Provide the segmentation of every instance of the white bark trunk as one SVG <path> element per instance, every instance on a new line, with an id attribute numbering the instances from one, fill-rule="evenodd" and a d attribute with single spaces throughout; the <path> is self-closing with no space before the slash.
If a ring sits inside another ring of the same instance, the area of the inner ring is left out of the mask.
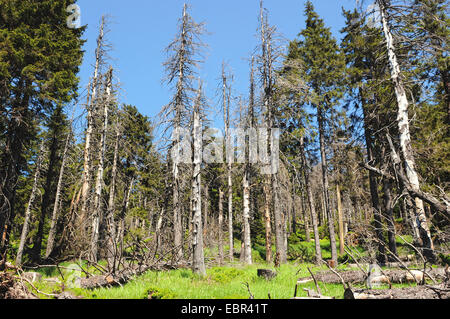
<path id="1" fill-rule="evenodd" d="M 222 77 L 223 93 L 222 91 L 223 103 L 224 120 L 225 128 L 225 139 L 227 147 L 226 157 L 227 161 L 227 172 L 228 194 L 228 232 L 229 236 L 228 240 L 229 244 L 229 260 L 232 261 L 234 260 L 234 250 L 233 227 L 233 203 L 232 180 L 232 154 L 231 154 L 234 149 L 230 148 L 232 144 L 230 133 L 230 92 L 227 93 L 227 78 L 225 74 L 225 66 L 223 63 L 222 68 Z"/>
<path id="2" fill-rule="evenodd" d="M 194 111 L 193 131 L 194 145 L 194 163 L 192 187 L 193 231 L 193 244 L 192 242 L 193 250 L 193 272 L 204 276 L 206 275 L 206 271 L 204 259 L 202 221 L 202 207 L 201 184 L 202 145 L 202 127 L 199 110 L 200 105 L 196 105 Z M 199 89 L 199 95 L 201 92 L 201 86 Z"/>
<path id="3" fill-rule="evenodd" d="M 94 133 L 94 129 L 95 123 L 94 124 L 95 111 L 94 107 L 97 97 L 97 90 L 99 74 L 99 70 L 102 57 L 102 52 L 101 48 L 103 44 L 104 36 L 104 27 L 105 19 L 103 16 L 100 28 L 99 35 L 97 39 L 96 58 L 95 62 L 94 75 L 91 88 L 92 92 L 90 98 L 90 102 L 88 96 L 87 111 L 88 112 L 87 119 L 87 127 L 85 139 L 84 160 L 82 196 L 82 204 L 79 222 L 83 232 L 85 219 L 88 214 L 88 210 L 90 198 L 92 177 L 91 175 L 92 167 L 92 156 L 93 152 L 92 147 L 92 137 Z"/>
<path id="4" fill-rule="evenodd" d="M 116 226 L 114 217 L 115 209 L 115 193 L 117 173 L 118 158 L 119 146 L 120 132 L 119 134 L 118 122 L 116 122 L 116 134 L 115 141 L 114 156 L 111 177 L 111 183 L 109 191 L 109 197 L 107 213 L 106 218 L 106 229 L 107 227 L 106 242 L 108 267 L 110 271 L 114 272 L 116 268 L 115 265 L 115 257 L 117 253 L 116 242 Z"/>
<path id="5" fill-rule="evenodd" d="M 401 72 L 395 51 L 394 40 L 388 22 L 387 9 L 383 0 L 377 0 L 380 11 L 388 52 L 388 56 L 391 69 L 391 78 L 393 82 L 398 106 L 398 115 L 397 119 L 400 137 L 400 146 L 404 161 L 404 165 L 407 177 L 414 190 L 420 190 L 420 186 L 418 174 L 414 166 L 416 166 L 411 143 L 411 139 L 409 125 L 409 117 L 408 112 L 409 104 L 403 82 L 401 78 Z M 425 214 L 423 201 L 417 197 L 414 199 L 415 203 L 417 220 L 417 226 L 421 229 L 423 245 L 433 253 L 434 248 L 429 227 L 429 224 Z"/>
<path id="6" fill-rule="evenodd" d="M 224 257 L 223 240 L 223 201 L 224 193 L 220 187 L 219 190 L 219 206 L 218 227 L 218 253 L 219 265 L 223 264 Z"/>
<path id="7" fill-rule="evenodd" d="M 110 68 L 106 77 L 106 87 L 105 98 L 103 102 L 103 126 L 100 139 L 99 158 L 95 190 L 94 205 L 92 225 L 91 254 L 92 261 L 96 262 L 98 253 L 98 244 L 99 238 L 100 222 L 102 218 L 102 193 L 104 181 L 103 182 L 104 168 L 104 159 L 106 151 L 106 136 L 108 128 L 108 120 L 109 106 L 111 101 L 112 79 L 113 68 Z"/>
<path id="8" fill-rule="evenodd" d="M 345 246 L 344 235 L 345 237 L 344 231 L 345 233 L 344 226 L 344 221 L 342 207 L 341 196 L 340 189 L 339 185 L 336 186 L 337 200 L 338 219 L 339 233 L 340 254 L 342 256 L 345 252 Z"/>
<path id="9" fill-rule="evenodd" d="M 243 247 L 243 261 L 247 264 L 252 264 L 251 238 L 250 235 L 250 221 L 249 223 L 250 215 L 250 192 L 249 169 L 248 164 L 244 173 L 243 182 L 243 240 L 244 238 Z"/>

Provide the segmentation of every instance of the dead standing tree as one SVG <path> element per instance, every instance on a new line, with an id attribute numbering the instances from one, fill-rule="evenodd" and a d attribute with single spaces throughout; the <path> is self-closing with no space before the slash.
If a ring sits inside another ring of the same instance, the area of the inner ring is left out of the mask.
<path id="1" fill-rule="evenodd" d="M 116 183 L 117 184 L 119 148 L 121 132 L 121 128 L 119 126 L 119 120 L 116 120 L 115 127 L 115 138 L 114 149 L 113 164 L 111 174 L 111 181 L 109 189 L 109 194 L 108 205 L 105 218 L 106 226 L 106 242 L 108 270 L 113 273 L 115 272 L 116 268 L 116 256 L 117 252 L 116 237 L 116 225 L 114 217 L 115 209 Z"/>
<path id="2" fill-rule="evenodd" d="M 243 251 L 241 252 L 242 260 L 247 264 L 252 264 L 251 243 L 250 217 L 251 211 L 250 203 L 251 197 L 251 185 L 253 174 L 252 160 L 255 156 L 253 147 L 249 146 L 252 137 L 249 135 L 249 143 L 246 143 L 245 152 L 249 155 L 244 166 L 244 174 L 242 183 L 243 189 Z M 250 85 L 249 99 L 244 122 L 244 127 L 254 131 L 256 126 L 255 109 L 255 84 L 254 77 L 255 73 L 254 66 L 254 56 L 251 60 Z"/>
<path id="3" fill-rule="evenodd" d="M 389 61 L 391 72 L 391 79 L 394 86 L 398 109 L 397 122 L 399 131 L 400 143 L 400 148 L 403 159 L 404 169 L 406 173 L 407 180 L 413 190 L 420 191 L 419 177 L 416 169 L 416 165 L 411 140 L 408 111 L 409 107 L 409 103 L 403 81 L 399 62 L 398 62 L 395 43 L 390 23 L 391 19 L 388 9 L 392 9 L 392 5 L 390 1 L 382 0 L 375 0 L 380 12 L 380 16 L 388 52 Z M 416 196 L 414 198 L 416 215 L 418 221 L 417 225 L 421 239 L 423 248 L 427 257 L 434 259 L 434 249 L 428 221 L 425 214 L 423 200 Z"/>
<path id="4" fill-rule="evenodd" d="M 95 54 L 95 59 L 94 74 L 89 89 L 86 107 L 87 111 L 87 126 L 85 135 L 84 156 L 81 196 L 81 211 L 77 221 L 79 238 L 81 245 L 80 249 L 84 249 L 84 242 L 87 238 L 88 229 L 87 222 L 91 216 L 92 211 L 94 163 L 96 156 L 94 150 L 98 149 L 98 142 L 96 138 L 98 131 L 98 119 L 99 107 L 98 103 L 99 99 L 99 93 L 102 83 L 102 72 L 105 66 L 105 62 L 107 57 L 107 53 L 111 46 L 106 42 L 107 26 L 107 20 L 105 16 L 102 16 Z"/>
<path id="5" fill-rule="evenodd" d="M 276 77 L 275 67 L 278 59 L 281 55 L 281 47 L 277 44 L 276 33 L 276 28 L 269 25 L 268 17 L 261 0 L 260 5 L 260 34 L 261 38 L 260 49 L 260 54 L 258 58 L 258 62 L 263 89 L 263 106 L 265 126 L 269 129 L 273 129 L 275 122 L 274 105 Z M 264 171 L 268 169 L 266 173 L 264 192 L 265 194 L 265 215 L 266 237 L 266 261 L 271 262 L 271 240 L 272 235 L 271 224 L 271 209 L 273 206 L 273 213 L 275 229 L 275 244 L 277 253 L 280 259 L 280 263 L 287 263 L 287 250 L 285 238 L 286 233 L 285 222 L 285 217 L 281 206 L 280 199 L 279 178 L 277 173 L 273 173 L 273 156 L 272 152 L 274 139 L 268 133 L 267 138 L 268 157 L 269 163 L 265 163 Z"/>
<path id="6" fill-rule="evenodd" d="M 205 104 L 202 89 L 202 84 L 200 81 L 199 85 L 197 98 L 194 103 L 193 114 L 193 121 L 192 132 L 194 148 L 193 159 L 193 166 L 194 164 L 192 179 L 192 216 L 193 232 L 192 236 L 193 240 L 192 244 L 193 252 L 192 268 L 193 272 L 205 276 L 206 272 L 204 257 L 203 242 L 202 217 L 202 207 L 201 184 L 202 148 L 202 110 Z"/>
<path id="7" fill-rule="evenodd" d="M 181 141 L 180 128 L 187 125 L 189 118 L 189 110 L 192 98 L 190 94 L 194 91 L 192 83 L 192 80 L 199 62 L 199 56 L 201 49 L 205 46 L 199 37 L 205 33 L 204 24 L 195 22 L 191 16 L 187 12 L 188 6 L 184 3 L 182 17 L 179 21 L 178 32 L 172 43 L 165 49 L 169 56 L 164 65 L 167 76 L 165 80 L 166 83 L 174 86 L 174 96 L 171 102 L 162 109 L 160 116 L 167 125 L 166 131 L 172 129 L 172 140 L 169 149 L 169 155 L 173 152 L 179 153 L 179 146 Z M 173 228 L 174 234 L 173 246 L 177 248 L 174 253 L 176 259 L 180 260 L 183 256 L 182 244 L 183 240 L 182 213 L 181 179 L 179 163 L 171 157 L 172 181 Z"/>
<path id="8" fill-rule="evenodd" d="M 233 227 L 233 208 L 232 169 L 232 165 L 233 157 L 229 158 L 234 154 L 230 148 L 232 145 L 232 138 L 230 130 L 230 120 L 231 86 L 229 82 L 232 76 L 226 73 L 225 66 L 225 62 L 222 65 L 222 99 L 223 111 L 225 134 L 225 139 L 227 148 L 226 153 L 226 166 L 227 176 L 228 198 L 228 217 L 229 249 L 229 259 L 231 263 L 234 258 L 234 250 Z"/>
<path id="9" fill-rule="evenodd" d="M 97 262 L 100 228 L 103 217 L 102 211 L 103 207 L 102 202 L 102 192 L 104 183 L 103 179 L 106 148 L 106 137 L 108 130 L 108 117 L 112 100 L 112 88 L 113 70 L 111 66 L 106 75 L 105 90 L 100 101 L 103 106 L 103 111 L 101 115 L 102 123 L 102 128 L 100 136 L 100 144 L 98 150 L 98 162 L 97 175 L 95 187 L 94 204 L 92 215 L 92 228 L 90 250 L 90 257 L 92 262 Z"/>

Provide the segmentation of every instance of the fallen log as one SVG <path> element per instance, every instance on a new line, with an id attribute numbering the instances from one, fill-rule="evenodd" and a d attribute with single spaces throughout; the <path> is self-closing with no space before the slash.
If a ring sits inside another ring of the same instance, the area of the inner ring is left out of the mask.
<path id="1" fill-rule="evenodd" d="M 106 287 L 111 287 L 121 285 L 126 283 L 136 276 L 139 276 L 150 270 L 171 270 L 175 268 L 170 265 L 151 265 L 153 266 L 131 268 L 122 271 L 115 274 L 110 274 L 93 276 L 86 278 L 78 278 L 74 283 L 76 288 L 86 289 L 90 290 L 95 289 Z"/>
<path id="2" fill-rule="evenodd" d="M 371 278 L 371 283 L 407 283 L 422 282 L 424 274 L 422 270 L 406 270 L 402 269 L 400 270 L 383 270 L 384 275 L 377 276 Z M 364 283 L 367 279 L 367 274 L 362 273 L 362 271 L 340 271 L 339 274 L 346 283 Z M 315 274 L 316 280 L 326 283 L 338 284 L 343 281 L 333 272 L 326 271 Z M 445 268 L 440 268 L 436 269 L 426 270 L 426 273 L 434 277 L 434 279 L 442 279 L 446 278 Z M 311 277 L 298 278 L 299 283 L 304 283 L 312 280 Z M 425 273 L 425 278 L 429 277 Z"/>
<path id="3" fill-rule="evenodd" d="M 115 274 L 101 275 L 93 276 L 86 278 L 79 278 L 75 281 L 77 288 L 88 289 L 90 290 L 105 287 L 111 287 L 121 285 L 127 283 L 131 279 L 136 276 L 138 276 L 150 269 L 145 268 L 141 270 L 128 270 Z"/>
<path id="4" fill-rule="evenodd" d="M 440 284 L 442 285 L 430 286 L 421 286 L 402 288 L 394 289 L 372 290 L 358 290 L 346 289 L 344 295 L 344 299 L 358 299 L 362 300 L 373 299 L 450 299 L 450 288 L 448 284 Z"/>

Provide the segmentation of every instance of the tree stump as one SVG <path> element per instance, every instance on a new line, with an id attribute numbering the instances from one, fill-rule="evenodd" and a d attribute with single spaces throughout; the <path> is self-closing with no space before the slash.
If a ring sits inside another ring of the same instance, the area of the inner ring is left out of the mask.
<path id="1" fill-rule="evenodd" d="M 266 279 L 267 280 L 271 280 L 277 276 L 277 273 L 274 271 L 267 269 L 258 269 L 257 271 L 258 277 L 262 277 Z"/>

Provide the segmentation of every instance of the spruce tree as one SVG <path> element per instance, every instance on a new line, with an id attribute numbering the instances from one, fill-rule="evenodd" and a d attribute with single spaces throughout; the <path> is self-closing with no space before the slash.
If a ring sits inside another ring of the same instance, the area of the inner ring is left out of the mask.
<path id="1" fill-rule="evenodd" d="M 291 44 L 290 48 L 297 51 L 296 54 L 302 63 L 303 69 L 302 76 L 309 90 L 309 97 L 308 104 L 316 110 L 319 135 L 320 153 L 322 169 L 322 179 L 325 204 L 325 212 L 328 218 L 328 226 L 329 230 L 332 256 L 331 259 L 337 264 L 337 257 L 335 233 L 334 228 L 334 219 L 331 207 L 329 192 L 329 183 L 327 159 L 327 137 L 330 127 L 330 114 L 338 110 L 338 103 L 342 96 L 341 81 L 343 75 L 345 63 L 339 47 L 332 35 L 330 29 L 325 26 L 324 22 L 314 10 L 313 4 L 309 0 L 306 4 L 305 16 L 306 14 L 306 28 L 299 34 L 300 38 L 295 44 Z"/>
<path id="2" fill-rule="evenodd" d="M 29 1 L 11 0 L 0 0 L 0 98 L 3 140 L 5 147 L 1 155 L 1 161 L 4 165 L 0 168 L 0 179 L 4 196 L 0 197 L 0 231 L 1 235 L 0 250 L 0 258 L 5 256 L 5 252 L 8 246 L 11 224 L 16 214 L 15 207 L 17 180 L 27 165 L 23 154 L 35 137 L 33 120 L 44 114 L 50 114 L 55 105 L 67 103 L 75 97 L 78 84 L 77 74 L 83 57 L 82 46 L 84 42 L 81 38 L 85 28 L 73 29 L 67 28 L 66 21 L 69 15 L 66 11 L 67 6 L 75 2 L 67 0 L 33 0 Z"/>

